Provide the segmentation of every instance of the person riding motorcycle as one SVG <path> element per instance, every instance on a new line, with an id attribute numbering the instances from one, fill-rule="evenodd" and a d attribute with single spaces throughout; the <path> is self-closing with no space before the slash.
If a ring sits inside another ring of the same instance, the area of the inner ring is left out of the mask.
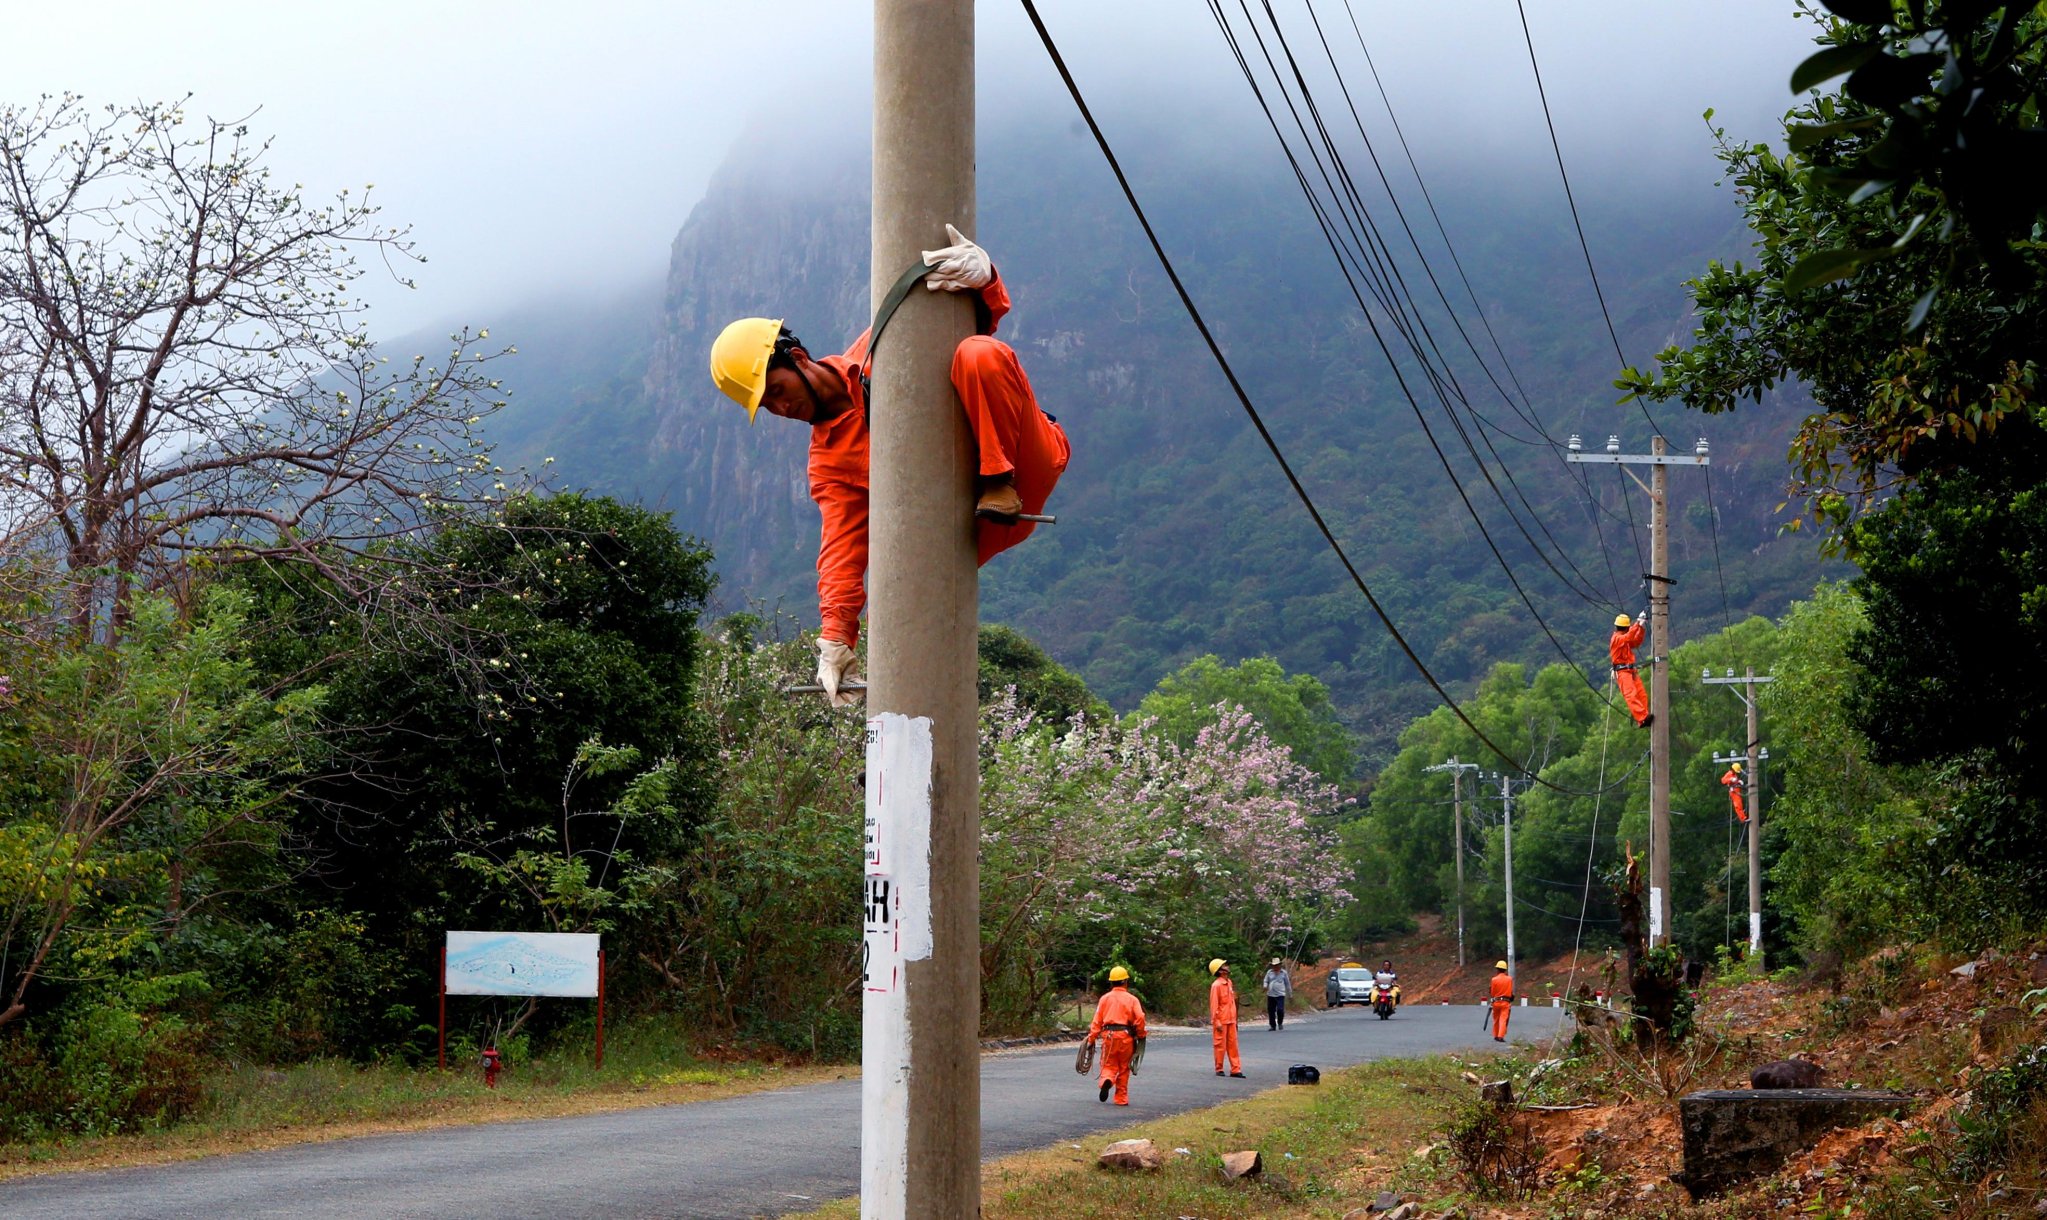
<path id="1" fill-rule="evenodd" d="M 1375 987 L 1389 991 L 1396 1007 L 1401 1004 L 1401 990 L 1397 981 L 1397 973 L 1393 970 L 1391 960 L 1383 960 L 1381 966 L 1374 974 Z"/>

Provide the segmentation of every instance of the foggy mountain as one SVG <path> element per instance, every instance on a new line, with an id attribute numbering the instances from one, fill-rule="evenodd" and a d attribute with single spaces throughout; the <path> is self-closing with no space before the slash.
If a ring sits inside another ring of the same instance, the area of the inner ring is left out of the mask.
<path id="1" fill-rule="evenodd" d="M 1042 402 L 1070 431 L 1075 457 L 1049 508 L 1061 520 L 983 570 L 983 620 L 1018 626 L 1122 708 L 1195 654 L 1269 655 L 1325 681 L 1374 754 L 1433 699 L 1321 540 L 1210 360 L 1083 129 L 1011 122 L 982 132 L 975 237 L 990 250 L 1016 302 L 999 335 L 1017 348 Z M 840 351 L 866 323 L 867 148 L 851 143 L 806 146 L 802 175 L 789 174 L 783 148 L 745 145 L 725 163 L 677 235 L 664 288 L 603 303 L 549 302 L 491 325 L 522 349 L 495 432 L 507 467 L 557 457 L 555 481 L 661 507 L 716 551 L 724 608 L 760 601 L 813 623 L 817 515 L 804 490 L 805 428 L 764 415 L 755 427 L 709 383 L 709 340 L 734 316 L 780 316 L 818 352 Z M 1504 576 L 1402 393 L 1284 164 L 1247 136 L 1162 122 L 1128 140 L 1127 163 L 1167 247 L 1277 438 L 1372 587 L 1424 662 L 1454 689 L 1504 659 L 1540 664 L 1561 659 Z M 1474 166 L 1429 184 L 1513 375 L 1496 358 L 1431 227 L 1415 227 L 1450 300 L 1507 392 L 1526 401 L 1556 441 L 1577 430 L 1595 450 L 1615 431 L 1629 451 L 1645 451 L 1651 434 L 1641 408 L 1614 406 L 1614 354 L 1553 176 L 1489 174 Z M 1461 412 L 1462 427 L 1499 450 L 1492 476 L 1545 551 L 1537 516 L 1568 557 L 1551 560 L 1594 597 L 1576 595 L 1536 557 L 1409 359 L 1401 365 L 1418 404 L 1502 554 L 1575 662 L 1602 679 L 1611 614 L 1641 608 L 1647 503 L 1612 467 L 1582 468 L 1598 508 L 1470 357 L 1408 249 L 1404 273 L 1480 422 Z M 1655 419 L 1678 450 L 1711 436 L 1719 569 L 1705 480 L 1697 470 L 1671 474 L 1676 607 L 1681 636 L 1716 629 L 1726 616 L 1779 612 L 1820 575 L 1810 539 L 1778 536 L 1785 444 L 1799 412 L 1782 402 L 1711 420 L 1659 409 Z M 1620 340 L 1636 365 L 1690 330 L 1680 282 L 1712 256 L 1736 257 L 1747 239 L 1728 196 L 1648 176 L 1630 198 L 1580 201 Z M 1388 215 L 1388 242 L 1406 242 Z"/>

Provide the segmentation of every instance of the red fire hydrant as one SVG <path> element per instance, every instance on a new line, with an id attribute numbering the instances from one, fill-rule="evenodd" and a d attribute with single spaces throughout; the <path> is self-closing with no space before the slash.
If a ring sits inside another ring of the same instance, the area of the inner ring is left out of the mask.
<path id="1" fill-rule="evenodd" d="M 500 1053 L 494 1046 L 483 1050 L 481 1057 L 486 1087 L 494 1089 L 502 1066 L 502 1058 Z"/>

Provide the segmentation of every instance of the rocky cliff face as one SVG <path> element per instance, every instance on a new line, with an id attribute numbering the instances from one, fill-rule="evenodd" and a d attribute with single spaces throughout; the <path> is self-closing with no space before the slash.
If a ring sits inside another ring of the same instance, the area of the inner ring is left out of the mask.
<path id="1" fill-rule="evenodd" d="M 866 153 L 864 147 L 834 162 L 827 152 L 808 151 L 805 176 L 794 178 L 767 162 L 737 156 L 723 167 L 674 240 L 657 334 L 643 388 L 652 415 L 647 457 L 679 525 L 709 542 L 718 558 L 727 606 L 743 598 L 793 598 L 792 609 L 802 609 L 815 555 L 817 518 L 804 475 L 807 429 L 764 414 L 750 427 L 745 413 L 717 392 L 708 376 L 708 347 L 725 324 L 745 315 L 779 317 L 823 353 L 836 352 L 861 329 L 865 301 L 869 219 Z"/>

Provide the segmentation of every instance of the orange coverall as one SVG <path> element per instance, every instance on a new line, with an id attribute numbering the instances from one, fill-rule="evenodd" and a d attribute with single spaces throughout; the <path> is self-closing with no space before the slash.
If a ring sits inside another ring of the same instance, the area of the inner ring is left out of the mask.
<path id="1" fill-rule="evenodd" d="M 1508 1027 L 1513 1001 L 1514 984 L 1511 975 L 1503 971 L 1496 973 L 1490 981 L 1489 988 L 1493 1035 L 1496 1040 L 1504 1040 Z"/>
<path id="2" fill-rule="evenodd" d="M 1128 1105 L 1128 1089 L 1136 1040 L 1147 1036 L 1146 1020 L 1140 1002 L 1123 984 L 1117 984 L 1101 997 L 1088 1032 L 1088 1041 L 1100 1041 L 1102 1048 L 1098 1084 L 1113 1084 L 1115 1105 Z"/>
<path id="3" fill-rule="evenodd" d="M 1735 815 L 1740 822 L 1744 823 L 1748 821 L 1743 793 L 1745 782 L 1741 773 L 1730 768 L 1721 778 L 1720 782 L 1727 788 Z"/>
<path id="4" fill-rule="evenodd" d="M 823 520 L 817 566 L 822 635 L 851 647 L 857 642 L 869 548 L 869 439 L 866 404 L 859 374 L 868 356 L 869 333 L 864 331 L 844 354 L 821 359 L 845 381 L 853 405 L 833 419 L 814 425 L 808 463 L 810 491 Z M 991 334 L 1011 302 L 999 276 L 981 290 L 991 333 L 964 339 L 955 351 L 950 376 L 966 414 L 977 452 L 977 473 L 986 477 L 1011 473 L 1025 513 L 1040 513 L 1070 457 L 1070 443 L 1062 428 L 1041 410 L 1014 351 Z M 983 563 L 1032 534 L 1036 523 L 1020 522 L 1010 527 L 979 519 L 975 523 L 979 563 Z"/>
<path id="5" fill-rule="evenodd" d="M 1219 974 L 1211 985 L 1211 1019 L 1215 1069 L 1219 1073 L 1223 1070 L 1226 1057 L 1231 1073 L 1241 1073 L 1241 1063 L 1239 1051 L 1237 998 L 1233 983 L 1228 976 Z"/>
<path id="6" fill-rule="evenodd" d="M 1637 620 L 1630 628 L 1614 628 L 1609 645 L 1610 658 L 1616 682 L 1633 718 L 1639 726 L 1648 720 L 1648 698 L 1636 671 L 1636 649 L 1644 640 L 1647 628 L 1643 622 Z"/>

